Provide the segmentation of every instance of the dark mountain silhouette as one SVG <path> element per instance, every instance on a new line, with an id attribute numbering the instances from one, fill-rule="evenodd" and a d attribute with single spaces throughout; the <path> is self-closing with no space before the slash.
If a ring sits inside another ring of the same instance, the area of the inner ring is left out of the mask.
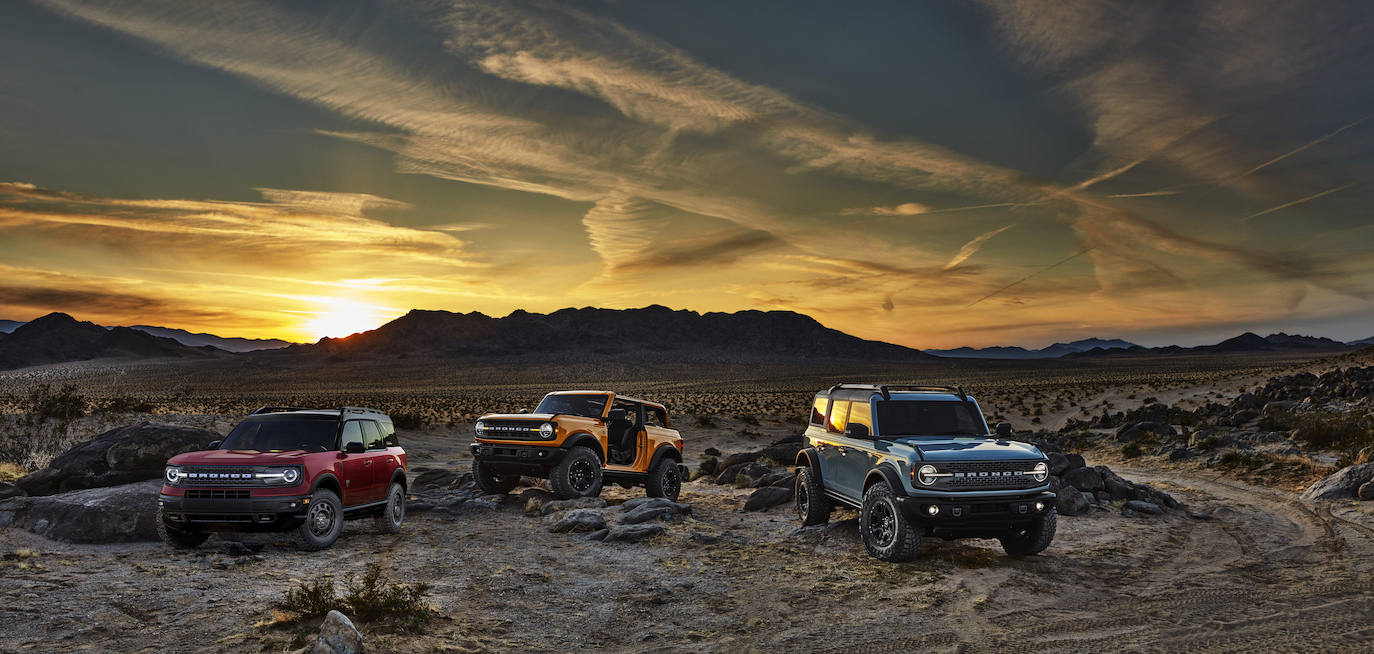
<path id="1" fill-rule="evenodd" d="M 1095 349 L 1120 349 L 1141 347 L 1133 343 L 1119 339 L 1089 338 L 1065 343 L 1058 343 L 1036 350 L 1030 350 L 1017 346 L 997 346 L 982 348 L 963 347 L 943 350 L 935 349 L 924 350 L 929 354 L 950 358 L 1022 359 L 1056 358 L 1069 354 Z"/>
<path id="2" fill-rule="evenodd" d="M 0 320 L 0 334 L 6 334 L 12 332 L 17 328 L 23 325 L 23 322 L 10 320 Z"/>
<path id="3" fill-rule="evenodd" d="M 220 351 L 213 348 L 191 348 L 171 339 L 157 337 L 144 332 L 125 327 L 106 328 L 90 322 L 79 321 L 64 313 L 52 313 L 22 325 L 0 340 L 0 370 L 37 365 L 111 357 L 199 357 L 212 356 Z"/>
<path id="4" fill-rule="evenodd" d="M 707 360 L 726 358 L 775 358 L 907 361 L 938 361 L 936 357 L 903 346 L 861 339 L 827 327 L 804 315 L 782 311 L 744 311 L 733 313 L 699 313 L 657 306 L 620 310 L 592 308 L 564 309 L 545 315 L 518 310 L 501 319 L 475 313 L 415 310 L 376 329 L 342 338 L 326 338 L 314 344 L 261 353 L 257 356 L 300 355 L 326 355 L 336 357 L 428 357 L 451 358 L 531 355 L 594 360 L 601 358 Z"/>
<path id="5" fill-rule="evenodd" d="M 173 339 L 184 345 L 196 347 L 203 346 L 210 346 L 230 352 L 245 352 L 259 350 L 284 348 L 294 343 L 278 339 L 255 339 L 235 337 L 226 337 L 205 333 L 195 333 L 180 329 L 145 325 L 134 325 L 129 327 L 155 336 Z"/>
<path id="6" fill-rule="evenodd" d="M 1352 349 L 1352 346 L 1327 338 L 1278 333 L 1263 337 L 1251 332 L 1247 332 L 1212 345 L 1189 347 L 1171 346 L 1151 348 L 1138 347 L 1110 350 L 1098 348 L 1066 356 L 1081 357 L 1154 355 L 1193 354 L 1235 354 L 1268 352 L 1341 351 Z"/>
<path id="7" fill-rule="evenodd" d="M 1362 339 L 1348 342 L 1347 345 L 1374 345 L 1374 336 Z"/>

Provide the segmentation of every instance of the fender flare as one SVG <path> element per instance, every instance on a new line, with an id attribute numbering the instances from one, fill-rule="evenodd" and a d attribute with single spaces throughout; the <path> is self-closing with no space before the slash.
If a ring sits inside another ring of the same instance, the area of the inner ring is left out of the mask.
<path id="1" fill-rule="evenodd" d="M 870 486 L 879 481 L 886 481 L 891 489 L 894 495 L 901 497 L 908 496 L 905 487 L 901 482 L 900 476 L 890 463 L 881 463 L 870 471 L 865 478 L 862 490 L 865 494 Z"/>
<path id="2" fill-rule="evenodd" d="M 806 467 L 810 468 L 812 475 L 818 484 L 824 487 L 824 483 L 822 477 L 822 473 L 819 463 L 820 459 L 819 454 L 814 447 L 808 446 L 799 451 L 795 459 L 794 468 Z"/>
<path id="3" fill-rule="evenodd" d="M 312 493 L 323 486 L 329 485 L 333 486 L 333 491 L 342 499 L 343 484 L 339 480 L 332 472 L 322 474 L 314 480 L 308 492 Z"/>
<path id="4" fill-rule="evenodd" d="M 677 448 L 669 444 L 661 444 L 654 452 L 651 458 L 646 472 L 652 472 L 659 462 L 664 458 L 670 458 L 678 463 L 682 463 L 682 457 Z"/>
<path id="5" fill-rule="evenodd" d="M 600 439 L 590 432 L 578 432 L 571 435 L 563 441 L 562 447 L 565 449 L 571 449 L 572 447 L 583 446 L 593 450 L 604 465 L 606 460 L 606 453 L 603 448 Z"/>
<path id="6" fill-rule="evenodd" d="M 400 483 L 404 490 L 408 490 L 408 482 L 405 468 L 398 467 L 393 472 L 391 481 Z"/>

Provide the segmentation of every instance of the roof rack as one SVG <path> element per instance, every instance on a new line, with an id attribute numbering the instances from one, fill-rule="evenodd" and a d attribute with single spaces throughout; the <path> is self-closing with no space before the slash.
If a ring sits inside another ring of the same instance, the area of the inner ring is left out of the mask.
<path id="1" fill-rule="evenodd" d="M 264 406 L 253 411 L 251 415 L 255 415 L 282 412 L 301 411 L 312 410 L 304 407 L 278 406 Z"/>
<path id="2" fill-rule="evenodd" d="M 864 389 L 875 390 L 882 394 L 884 400 L 891 400 L 890 392 L 895 390 L 902 391 L 939 391 L 957 394 L 963 402 L 968 400 L 967 394 L 961 386 L 947 386 L 904 384 L 888 384 L 884 385 L 841 383 L 833 386 L 829 389 L 828 394 L 840 389 Z"/>
<path id="3" fill-rule="evenodd" d="M 340 410 L 341 416 L 351 413 L 376 414 L 386 415 L 381 411 L 374 409 L 362 407 L 357 407 L 343 406 Z"/>

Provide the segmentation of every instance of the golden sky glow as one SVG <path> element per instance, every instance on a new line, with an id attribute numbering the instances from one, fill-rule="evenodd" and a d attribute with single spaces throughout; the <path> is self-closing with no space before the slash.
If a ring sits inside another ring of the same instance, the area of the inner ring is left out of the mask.
<path id="1" fill-rule="evenodd" d="M 247 0 L 206 5 L 168 1 L 39 0 L 0 8 L 0 40 L 15 65 L 1 73 L 0 123 L 0 162 L 0 229 L 0 318 L 29 319 L 55 309 L 106 324 L 155 324 L 225 335 L 310 340 L 368 329 L 415 308 L 506 314 L 577 306 L 795 310 L 852 334 L 920 347 L 1008 344 L 1035 346 L 1085 336 L 1122 337 L 1149 344 L 1207 342 L 1245 329 L 1301 331 L 1350 339 L 1374 336 L 1374 227 L 1368 217 L 1374 102 L 1368 46 L 1349 26 L 1371 24 L 1364 5 L 1331 3 L 1323 14 L 1262 2 L 1204 2 L 1189 11 L 1067 2 L 794 9 L 784 25 L 724 6 L 541 5 L 512 2 L 393 3 L 380 13 L 340 2 L 320 11 Z"/>

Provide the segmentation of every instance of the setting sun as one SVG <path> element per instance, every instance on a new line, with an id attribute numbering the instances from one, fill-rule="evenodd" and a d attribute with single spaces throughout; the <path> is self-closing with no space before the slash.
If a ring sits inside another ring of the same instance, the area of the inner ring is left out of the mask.
<path id="1" fill-rule="evenodd" d="M 324 309 L 311 313 L 314 317 L 302 325 L 301 332 L 314 340 L 326 337 L 341 337 L 373 329 L 395 317 L 396 313 L 389 313 L 387 309 L 361 303 L 343 300 L 321 300 Z"/>

